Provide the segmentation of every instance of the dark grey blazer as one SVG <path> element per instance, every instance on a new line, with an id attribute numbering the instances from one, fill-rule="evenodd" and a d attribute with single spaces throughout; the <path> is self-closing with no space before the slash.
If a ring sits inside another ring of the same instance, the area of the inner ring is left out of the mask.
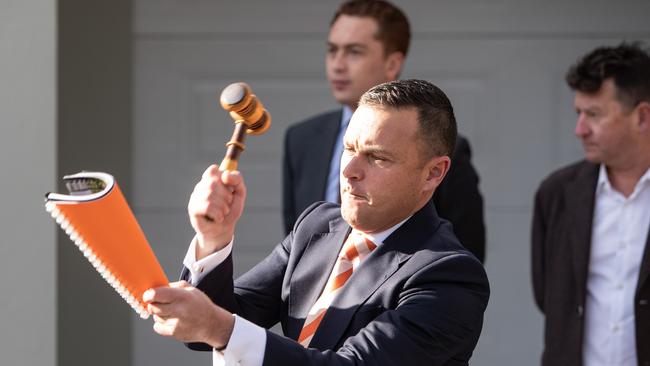
<path id="1" fill-rule="evenodd" d="M 582 346 L 584 323 L 584 310 L 590 251 L 593 213 L 595 205 L 595 192 L 598 176 L 598 165 L 582 161 L 559 170 L 552 174 L 542 182 L 535 197 L 532 231 L 532 273 L 535 301 L 545 316 L 545 338 L 542 366 L 582 366 Z M 650 366 L 650 282 L 648 278 L 650 271 L 650 232 L 641 264 L 635 299 L 636 337 L 638 366 Z"/>
<path id="2" fill-rule="evenodd" d="M 264 365 L 467 365 L 481 331 L 484 311 L 489 298 L 489 285 L 482 265 L 458 243 L 448 222 L 437 217 L 430 202 L 387 238 L 384 243 L 369 255 L 348 281 L 325 315 L 307 350 L 296 342 L 308 311 L 322 291 L 350 227 L 341 217 L 339 205 L 318 203 L 311 206 L 300 216 L 292 233 L 264 260 L 233 283 L 231 257 L 206 276 L 198 285 L 215 303 L 265 328 L 281 323 L 285 337 L 267 331 Z M 200 345 L 192 344 L 193 348 L 200 349 Z"/>
<path id="3" fill-rule="evenodd" d="M 324 200 L 331 158 L 342 115 L 342 109 L 322 114 L 292 126 L 287 130 L 284 142 L 283 185 L 283 212 L 285 231 L 287 235 L 292 229 L 297 217 L 309 206 L 315 202 Z M 482 262 L 484 261 L 486 236 L 484 222 L 483 200 L 478 188 L 479 177 L 471 162 L 471 149 L 467 139 L 459 135 L 452 158 L 452 165 L 448 174 L 433 196 L 434 203 L 439 215 L 453 223 L 455 233 L 462 244 Z"/>

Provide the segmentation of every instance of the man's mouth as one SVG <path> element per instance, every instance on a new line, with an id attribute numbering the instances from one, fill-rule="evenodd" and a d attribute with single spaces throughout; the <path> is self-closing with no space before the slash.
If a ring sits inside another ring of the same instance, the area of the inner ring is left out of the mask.
<path id="1" fill-rule="evenodd" d="M 345 89 L 351 84 L 349 81 L 345 80 L 332 80 L 331 83 L 332 87 L 336 90 L 341 90 Z"/>
<path id="2" fill-rule="evenodd" d="M 345 190 L 344 193 L 348 195 L 351 199 L 355 200 L 359 200 L 368 201 L 368 198 L 364 195 L 359 192 L 354 192 L 347 190 Z"/>
<path id="3" fill-rule="evenodd" d="M 586 149 L 590 149 L 596 147 L 596 146 L 597 145 L 592 142 L 587 142 L 583 140 L 582 143 L 583 148 Z"/>

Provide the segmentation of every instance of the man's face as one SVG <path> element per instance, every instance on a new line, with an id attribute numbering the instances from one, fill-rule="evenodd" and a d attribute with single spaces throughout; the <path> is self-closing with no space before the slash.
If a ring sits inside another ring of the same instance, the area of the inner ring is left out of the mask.
<path id="1" fill-rule="evenodd" d="M 634 140 L 633 129 L 633 113 L 618 100 L 616 93 L 616 87 L 612 79 L 606 79 L 597 93 L 589 94 L 578 91 L 576 93 L 574 103 L 578 115 L 575 130 L 576 135 L 582 142 L 586 159 L 595 163 L 603 163 L 609 166 L 618 166 L 625 163 L 631 150 L 631 144 Z"/>
<path id="2" fill-rule="evenodd" d="M 341 162 L 340 184 L 341 188 L 341 210 L 343 218 L 353 227 L 364 232 L 379 232 L 391 227 L 415 212 L 425 204 L 436 185 L 432 186 L 427 171 L 430 165 L 422 161 L 421 154 L 416 137 L 418 130 L 418 115 L 415 108 L 405 109 L 386 109 L 362 105 L 354 112 L 344 138 L 344 151 Z"/>
<path id="3" fill-rule="evenodd" d="M 362 94 L 374 86 L 385 82 L 395 80 L 400 70 L 403 58 L 398 51 L 386 56 L 383 44 L 375 38 L 378 31 L 377 21 L 369 17 L 361 17 L 341 15 L 331 27 L 328 39 L 328 48 L 326 56 L 326 67 L 327 75 L 334 98 L 340 103 L 355 109 L 358 101 Z"/>

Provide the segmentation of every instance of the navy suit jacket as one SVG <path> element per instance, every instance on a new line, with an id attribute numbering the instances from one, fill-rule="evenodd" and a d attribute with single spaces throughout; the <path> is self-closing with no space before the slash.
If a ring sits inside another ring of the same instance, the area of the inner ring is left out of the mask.
<path id="1" fill-rule="evenodd" d="M 532 275 L 535 300 L 538 306 L 545 316 L 545 336 L 542 366 L 579 366 L 583 364 L 582 349 L 584 326 L 584 309 L 587 292 L 592 226 L 599 166 L 586 161 L 581 161 L 563 168 L 553 173 L 542 182 L 535 197 L 532 231 Z M 650 282 L 650 232 L 647 239 L 635 291 L 635 324 L 638 366 L 650 366 Z"/>
<path id="2" fill-rule="evenodd" d="M 322 114 L 292 126 L 287 130 L 284 143 L 283 178 L 283 212 L 285 232 L 289 233 L 299 215 L 309 206 L 315 202 L 324 200 L 331 159 L 342 116 L 342 109 Z M 471 151 L 468 139 L 458 136 L 452 158 L 451 169 L 433 196 L 433 200 L 440 216 L 450 221 L 460 242 L 482 262 L 484 261 L 486 236 L 484 222 L 483 199 L 478 188 L 479 177 L 471 162 Z"/>
<path id="3" fill-rule="evenodd" d="M 268 257 L 234 282 L 232 278 L 232 257 L 228 258 L 197 284 L 215 303 L 265 328 L 281 323 L 285 337 L 267 331 L 264 365 L 467 365 L 481 331 L 484 311 L 489 298 L 489 287 L 486 275 L 480 262 L 459 244 L 448 222 L 437 217 L 433 204 L 429 202 L 386 239 L 384 243 L 372 252 L 353 274 L 329 308 L 307 350 L 296 342 L 309 310 L 321 293 L 345 239 L 352 228 L 341 218 L 339 205 L 318 203 L 311 206 L 299 217 L 293 231 L 272 252 Z M 194 349 L 201 349 L 199 344 L 191 344 Z"/>

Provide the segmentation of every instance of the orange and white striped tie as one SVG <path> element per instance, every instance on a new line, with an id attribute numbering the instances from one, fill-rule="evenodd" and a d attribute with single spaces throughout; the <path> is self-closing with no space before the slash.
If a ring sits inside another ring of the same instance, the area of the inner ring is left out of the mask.
<path id="1" fill-rule="evenodd" d="M 307 348 L 328 308 L 340 290 L 358 266 L 377 246 L 361 232 L 356 231 L 352 231 L 345 242 L 323 291 L 319 298 L 310 310 L 298 339 L 298 342 Z"/>

